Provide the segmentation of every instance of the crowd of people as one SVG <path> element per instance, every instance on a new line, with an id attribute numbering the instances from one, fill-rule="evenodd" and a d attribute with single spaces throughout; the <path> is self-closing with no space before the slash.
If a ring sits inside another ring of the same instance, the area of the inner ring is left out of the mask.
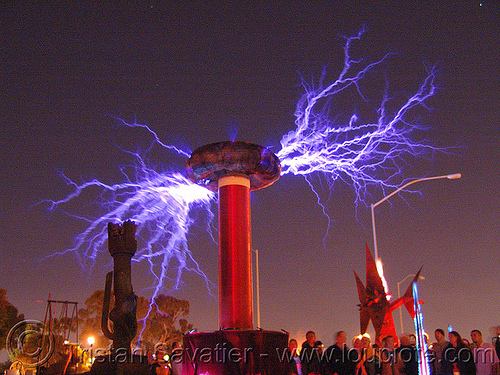
<path id="1" fill-rule="evenodd" d="M 334 344 L 325 349 L 322 341 L 317 341 L 315 332 L 309 331 L 306 335 L 306 339 L 299 353 L 297 340 L 290 339 L 288 349 L 290 354 L 289 375 L 419 375 L 419 360 L 415 335 L 404 335 L 399 338 L 391 336 L 383 337 L 379 345 L 372 343 L 369 334 L 360 335 L 353 338 L 350 348 L 347 344 L 347 334 L 343 331 L 337 332 L 335 336 L 336 340 Z M 425 338 L 427 346 L 426 356 L 430 375 L 499 375 L 500 340 L 495 340 L 495 346 L 483 341 L 482 333 L 478 330 L 473 330 L 470 335 L 471 341 L 464 338 L 456 331 L 449 332 L 447 341 L 444 330 L 436 329 L 434 333 L 435 341 L 428 343 L 428 337 Z"/>

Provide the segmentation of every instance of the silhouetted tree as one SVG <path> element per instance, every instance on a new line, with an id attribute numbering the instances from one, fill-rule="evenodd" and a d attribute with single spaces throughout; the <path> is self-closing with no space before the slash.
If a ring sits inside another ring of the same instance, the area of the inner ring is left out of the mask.
<path id="1" fill-rule="evenodd" d="M 11 303 L 7 301 L 6 297 L 7 291 L 0 288 L 0 350 L 5 348 L 7 336 L 10 330 L 15 324 L 24 319 L 24 315 L 18 315 L 18 310 Z"/>
<path id="2" fill-rule="evenodd" d="M 187 318 L 189 311 L 189 302 L 185 300 L 180 300 L 174 297 L 162 294 L 156 297 L 154 303 L 150 306 L 150 302 L 143 297 L 138 297 L 137 306 L 138 334 L 133 340 L 134 345 L 139 339 L 139 334 L 143 332 L 140 341 L 140 347 L 145 348 L 153 349 L 156 343 L 169 343 L 173 341 L 181 341 L 183 335 L 192 329 L 192 324 L 188 323 Z M 104 290 L 96 290 L 85 302 L 85 308 L 79 310 L 79 316 L 82 329 L 81 337 L 85 340 L 87 336 L 94 336 L 96 340 L 94 347 L 107 347 L 110 341 L 102 334 L 101 327 L 101 318 L 104 295 Z M 113 298 L 110 305 L 113 306 Z M 149 310 L 148 318 L 146 317 Z M 143 331 L 144 323 L 146 324 Z"/>

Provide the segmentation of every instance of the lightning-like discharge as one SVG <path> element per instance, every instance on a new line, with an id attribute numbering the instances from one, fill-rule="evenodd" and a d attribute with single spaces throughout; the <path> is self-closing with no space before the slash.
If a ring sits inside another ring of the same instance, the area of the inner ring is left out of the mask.
<path id="1" fill-rule="evenodd" d="M 62 200 L 49 202 L 51 210 L 76 198 L 84 191 L 93 187 L 100 190 L 100 196 L 105 202 L 104 207 L 109 211 L 97 219 L 85 219 L 90 225 L 76 237 L 74 246 L 58 254 L 72 253 L 76 254 L 83 269 L 92 266 L 98 254 L 102 251 L 107 238 L 106 226 L 108 222 L 123 222 L 129 219 L 139 224 L 135 235 L 141 239 L 143 246 L 139 247 L 134 259 L 136 261 L 149 261 L 150 269 L 157 282 L 154 288 L 154 297 L 159 294 L 163 284 L 170 276 L 172 263 L 175 259 L 175 275 L 173 279 L 173 288 L 179 287 L 183 271 L 194 271 L 205 278 L 207 285 L 211 285 L 193 257 L 188 245 L 187 235 L 193 220 L 189 214 L 196 209 L 205 210 L 211 222 L 213 215 L 209 207 L 216 197 L 214 193 L 190 181 L 180 173 L 159 173 L 147 167 L 142 158 L 138 157 L 133 180 L 125 172 L 126 181 L 118 184 L 110 185 L 94 180 L 78 185 L 63 175 L 67 184 L 74 187 L 74 191 Z"/>
<path id="2" fill-rule="evenodd" d="M 362 37 L 363 30 L 356 35 L 345 38 L 343 68 L 337 79 L 327 84 L 325 70 L 317 84 L 302 81 L 304 92 L 297 104 L 295 112 L 296 128 L 283 136 L 280 142 L 282 147 L 276 154 L 281 162 L 283 173 L 304 176 L 313 189 L 312 183 L 307 179 L 315 172 L 324 177 L 332 184 L 339 179 L 353 185 L 358 201 L 363 201 L 369 187 L 375 186 L 383 189 L 392 185 L 395 176 L 401 178 L 401 167 L 406 156 L 417 156 L 433 150 L 427 143 L 413 139 L 413 134 L 419 127 L 407 118 L 411 110 L 418 106 L 425 106 L 425 101 L 435 93 L 435 72 L 432 68 L 414 94 L 395 110 L 388 110 L 390 99 L 386 89 L 377 112 L 377 121 L 365 123 L 353 112 L 346 124 L 331 115 L 330 103 L 333 97 L 350 88 L 365 102 L 360 85 L 366 75 L 387 60 L 390 54 L 373 63 L 352 59 L 351 54 L 352 45 Z M 157 171 L 149 167 L 140 155 L 136 155 L 137 161 L 133 175 L 123 172 L 125 181 L 117 184 L 106 184 L 96 180 L 81 184 L 77 184 L 64 175 L 65 182 L 73 187 L 73 192 L 61 200 L 50 202 L 50 209 L 60 208 L 70 201 L 79 197 L 82 192 L 94 188 L 98 190 L 106 213 L 95 219 L 82 218 L 88 222 L 87 229 L 77 236 L 73 247 L 59 254 L 73 252 L 84 266 L 92 265 L 104 246 L 107 236 L 106 227 L 108 222 L 134 221 L 138 226 L 137 235 L 141 243 L 134 260 L 148 262 L 155 280 L 152 301 L 168 283 L 173 288 L 178 288 L 183 271 L 193 271 L 201 275 L 211 285 L 195 260 L 188 246 L 187 235 L 193 222 L 195 210 L 205 210 L 212 219 L 210 209 L 217 196 L 208 190 L 191 182 L 183 174 Z M 153 143 L 184 156 L 190 156 L 187 152 L 162 142 L 153 130 L 147 126 L 120 120 L 125 126 L 145 128 L 153 137 Z"/>
<path id="3" fill-rule="evenodd" d="M 436 149 L 426 143 L 413 140 L 411 135 L 420 127 L 408 121 L 407 116 L 410 110 L 417 106 L 425 106 L 425 101 L 435 94 L 435 70 L 431 69 L 415 94 L 410 97 L 395 111 L 390 114 L 386 107 L 390 100 L 386 89 L 377 112 L 377 122 L 363 123 L 354 112 L 347 124 L 339 123 L 329 115 L 331 111 L 330 104 L 331 98 L 349 88 L 354 88 L 364 100 L 359 84 L 368 72 L 384 62 L 391 54 L 373 63 L 366 63 L 362 60 L 354 60 L 349 53 L 353 42 L 361 38 L 363 30 L 358 35 L 346 38 L 343 69 L 336 80 L 328 84 L 324 82 L 326 73 L 325 69 L 316 86 L 302 81 L 304 92 L 297 104 L 295 112 L 296 122 L 296 129 L 283 136 L 281 143 L 282 149 L 277 153 L 283 169 L 282 174 L 290 173 L 307 177 L 318 171 L 332 183 L 340 178 L 354 187 L 358 202 L 363 201 L 369 186 L 393 187 L 392 178 L 400 175 L 403 157 L 420 155 Z"/>

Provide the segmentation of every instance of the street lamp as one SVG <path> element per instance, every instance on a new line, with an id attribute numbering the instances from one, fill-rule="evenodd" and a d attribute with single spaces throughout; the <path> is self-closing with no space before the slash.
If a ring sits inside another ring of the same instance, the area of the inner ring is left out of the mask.
<path id="1" fill-rule="evenodd" d="M 261 329 L 260 316 L 260 285 L 259 264 L 259 253 L 258 249 L 253 249 L 253 252 L 255 252 L 256 275 L 256 299 L 257 307 L 256 305 L 257 319 L 257 327 Z"/>
<path id="2" fill-rule="evenodd" d="M 375 253 L 375 259 L 378 259 L 378 251 L 376 233 L 375 219 L 374 212 L 374 208 L 394 195 L 400 191 L 411 185 L 415 183 L 429 180 L 444 179 L 444 178 L 451 179 L 457 179 L 461 178 L 461 173 L 456 173 L 458 174 L 453 174 L 429 177 L 413 180 L 407 183 L 386 196 L 376 203 L 371 205 L 372 226 L 373 232 L 374 249 Z"/>
<path id="3" fill-rule="evenodd" d="M 409 277 L 414 277 L 417 275 L 413 274 L 409 274 L 403 279 L 397 283 L 398 297 L 399 299 L 400 297 L 400 284 L 401 284 L 406 281 Z M 404 330 L 403 326 L 402 315 L 402 306 L 400 306 L 399 309 L 400 320 L 401 328 L 401 334 L 403 334 L 403 330 Z M 425 277 L 423 276 L 419 276 L 420 281 L 421 280 L 425 280 Z"/>
<path id="4" fill-rule="evenodd" d="M 90 350 L 90 362 L 92 365 L 93 361 L 93 346 L 95 342 L 95 338 L 93 336 L 89 336 L 87 339 L 87 343 L 89 344 Z"/>

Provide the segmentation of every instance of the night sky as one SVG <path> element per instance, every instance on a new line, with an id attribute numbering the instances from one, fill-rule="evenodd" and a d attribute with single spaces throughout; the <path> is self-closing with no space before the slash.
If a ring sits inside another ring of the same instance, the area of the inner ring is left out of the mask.
<path id="1" fill-rule="evenodd" d="M 88 2 L 3 1 L 0 6 L 0 73 L 2 92 L 0 97 L 1 175 L 0 287 L 8 290 L 8 299 L 28 318 L 43 319 L 46 297 L 82 303 L 95 289 L 103 289 L 110 258 L 104 249 L 93 270 L 81 270 L 72 254 L 40 260 L 72 245 L 72 239 L 85 228 L 85 223 L 58 211 L 49 213 L 43 199 L 60 199 L 72 191 L 57 174 L 60 170 L 77 182 L 97 178 L 109 184 L 123 181 L 119 166 L 133 163 L 131 156 L 122 150 L 145 150 L 152 138 L 142 129 L 120 128 L 116 117 L 149 125 L 164 142 L 192 150 L 205 144 L 233 138 L 269 146 L 278 152 L 282 135 L 294 128 L 294 107 L 301 94 L 300 75 L 317 78 L 325 65 L 332 79 L 341 71 L 343 55 L 341 35 L 353 35 L 365 25 L 366 33 L 352 51 L 369 60 L 380 59 L 386 52 L 396 52 L 384 66 L 393 92 L 412 95 L 426 74 L 426 66 L 437 65 L 439 91 L 428 103 L 430 111 L 419 109 L 416 114 L 428 130 L 418 134 L 439 147 L 453 147 L 449 153 L 437 153 L 425 159 L 409 160 L 403 173 L 408 179 L 462 172 L 461 180 L 437 180 L 414 185 L 422 194 L 402 193 L 376 208 L 379 251 L 391 292 L 397 295 L 397 283 L 423 266 L 420 294 L 426 331 L 451 326 L 467 338 L 471 329 L 480 329 L 488 340 L 490 327 L 500 324 L 498 283 L 500 228 L 499 162 L 500 32 L 499 1 L 427 2 L 301 2 L 219 5 L 208 2 L 160 2 L 150 1 Z M 261 326 L 265 329 L 285 329 L 302 342 L 307 330 L 313 329 L 324 343 L 331 344 L 334 332 L 341 329 L 352 337 L 359 332 L 358 300 L 353 270 L 365 278 L 365 242 L 373 249 L 370 212 L 367 206 L 356 207 L 353 189 L 340 181 L 329 191 L 326 186 L 316 186 L 332 222 L 323 246 L 328 222 L 304 178 L 287 175 L 267 189 L 252 193 L 252 246 L 260 251 Z M 199 330 L 218 330 L 216 289 L 210 295 L 201 276 L 186 273 L 181 289 L 168 292 L 191 303 L 189 319 Z M 217 283 L 217 246 L 199 225 L 190 234 L 190 247 L 209 279 Z M 98 194 L 94 189 L 62 208 L 68 212 L 85 216 L 101 213 L 93 204 Z M 156 148 L 154 162 L 158 170 L 183 171 L 185 159 Z M 153 281 L 145 265 L 133 263 L 135 292 L 147 297 Z M 332 113 L 349 114 L 361 99 L 354 94 L 344 107 L 332 108 Z M 404 326 L 407 333 L 413 325 L 405 310 Z M 382 191 L 373 190 L 371 203 L 383 198 Z M 393 314 L 399 334 L 399 314 Z M 373 95 L 384 89 L 373 85 Z"/>

